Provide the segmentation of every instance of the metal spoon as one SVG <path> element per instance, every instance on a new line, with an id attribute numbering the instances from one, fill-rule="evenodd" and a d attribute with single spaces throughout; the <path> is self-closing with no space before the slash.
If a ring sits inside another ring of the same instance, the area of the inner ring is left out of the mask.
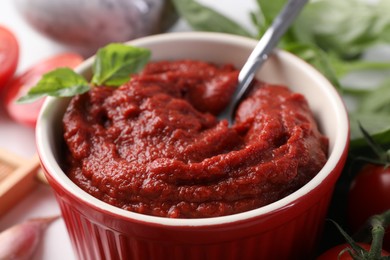
<path id="1" fill-rule="evenodd" d="M 238 85 L 232 97 L 231 101 L 222 114 L 228 121 L 231 126 L 234 121 L 234 113 L 237 105 L 247 91 L 254 77 L 257 70 L 268 58 L 270 54 L 279 41 L 281 37 L 286 31 L 307 2 L 309 0 L 289 0 L 259 41 L 241 70 L 238 77 Z"/>

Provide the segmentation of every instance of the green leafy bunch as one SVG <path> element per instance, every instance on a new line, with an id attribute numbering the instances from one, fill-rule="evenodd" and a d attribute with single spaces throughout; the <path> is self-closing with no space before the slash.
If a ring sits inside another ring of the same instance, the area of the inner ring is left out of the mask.
<path id="1" fill-rule="evenodd" d="M 357 122 L 360 122 L 377 142 L 386 145 L 390 145 L 390 80 L 385 80 L 377 87 L 367 86 L 360 90 L 343 83 L 343 78 L 352 73 L 359 73 L 363 71 L 378 71 L 382 73 L 390 70 L 390 62 L 371 61 L 364 58 L 364 52 L 379 44 L 390 44 L 390 0 L 379 0 L 374 3 L 361 0 L 311 0 L 305 7 L 294 23 L 282 38 L 279 47 L 295 54 L 308 62 L 318 69 L 338 90 L 345 97 L 352 100 L 356 105 L 355 109 L 350 108 L 351 130 L 351 150 L 365 148 L 365 143 Z M 221 32 L 235 34 L 255 38 L 260 38 L 287 1 L 288 0 L 256 0 L 256 10 L 251 10 L 248 14 L 257 30 L 257 34 L 253 35 L 246 29 L 236 22 L 196 0 L 172 0 L 180 15 L 196 30 Z"/>

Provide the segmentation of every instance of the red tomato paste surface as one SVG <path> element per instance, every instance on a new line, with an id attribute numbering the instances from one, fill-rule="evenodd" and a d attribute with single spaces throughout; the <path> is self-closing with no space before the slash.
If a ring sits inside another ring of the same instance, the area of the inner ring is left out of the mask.
<path id="1" fill-rule="evenodd" d="M 134 75 L 129 82 L 118 88 L 95 87 L 87 93 L 73 98 L 64 116 L 64 137 L 69 150 L 66 171 L 71 180 L 88 193 L 108 203 L 127 210 L 150 215 L 177 218 L 198 218 L 222 216 L 255 209 L 285 197 L 303 186 L 319 172 L 327 160 L 328 141 L 319 131 L 305 98 L 300 94 L 292 93 L 287 87 L 256 82 L 251 92 L 238 107 L 234 126 L 229 127 L 226 120 L 219 121 L 216 116 L 227 104 L 237 83 L 238 71 L 230 65 L 218 66 L 197 61 L 152 62 L 138 75 Z"/>

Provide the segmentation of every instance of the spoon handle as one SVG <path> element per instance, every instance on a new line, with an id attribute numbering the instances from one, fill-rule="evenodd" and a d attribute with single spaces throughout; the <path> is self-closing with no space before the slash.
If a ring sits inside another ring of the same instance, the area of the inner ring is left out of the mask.
<path id="1" fill-rule="evenodd" d="M 234 94 L 233 99 L 230 103 L 228 118 L 233 122 L 233 115 L 237 104 L 246 92 L 257 71 L 258 67 L 263 64 L 279 41 L 281 37 L 286 31 L 304 6 L 309 0 L 289 0 L 282 10 L 274 20 L 272 24 L 266 31 L 257 44 L 241 70 L 238 77 L 238 85 Z"/>

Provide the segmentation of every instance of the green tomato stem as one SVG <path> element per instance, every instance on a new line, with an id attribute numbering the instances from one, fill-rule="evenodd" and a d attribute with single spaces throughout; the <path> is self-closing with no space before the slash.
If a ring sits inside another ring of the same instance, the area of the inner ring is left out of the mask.
<path id="1" fill-rule="evenodd" d="M 385 233 L 385 229 L 389 226 L 390 222 L 390 209 L 382 214 L 373 216 L 370 220 L 370 223 L 372 227 L 371 234 L 372 232 L 372 239 L 371 248 L 368 254 L 368 259 L 380 259 L 381 255 L 383 242 L 383 238 Z"/>
<path id="2" fill-rule="evenodd" d="M 376 220 L 376 218 L 373 218 L 372 225 L 373 225 L 372 230 L 372 235 L 373 239 L 371 245 L 371 247 L 368 254 L 370 260 L 371 259 L 379 259 L 380 255 L 381 257 L 382 243 L 383 245 L 384 230 L 383 226 L 380 224 L 381 222 Z"/>

